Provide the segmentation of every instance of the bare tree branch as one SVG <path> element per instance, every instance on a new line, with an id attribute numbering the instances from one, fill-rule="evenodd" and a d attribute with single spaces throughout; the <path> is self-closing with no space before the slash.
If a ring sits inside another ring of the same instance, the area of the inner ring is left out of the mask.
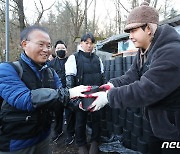
<path id="1" fill-rule="evenodd" d="M 154 0 L 153 7 L 156 8 L 157 6 L 157 4 L 158 0 Z"/>
<path id="2" fill-rule="evenodd" d="M 119 1 L 118 2 L 126 12 L 130 13 L 131 12 L 127 10 L 129 9 L 126 9 L 124 5 Z"/>
<path id="3" fill-rule="evenodd" d="M 66 0 L 64 4 L 65 4 L 65 5 L 69 11 L 71 16 L 71 20 L 73 24 L 74 28 L 74 35 L 75 37 L 79 35 L 79 32 L 81 27 L 84 20 L 85 14 L 85 10 L 81 10 L 80 8 L 80 4 L 81 5 L 83 1 L 75 0 L 75 4 L 76 3 L 74 7 L 70 5 L 71 3 Z"/>
<path id="4" fill-rule="evenodd" d="M 91 1 L 88 6 L 87 9 L 89 8 L 93 1 L 94 0 L 91 0 Z"/>
<path id="5" fill-rule="evenodd" d="M 10 4 L 8 5 L 14 9 L 14 10 L 18 11 L 17 7 Z M 0 0 L 0 2 L 6 3 L 5 0 Z M 13 0 L 13 1 L 14 1 L 15 0 Z M 15 1 L 15 3 L 16 3 L 16 2 Z"/>
<path id="6" fill-rule="evenodd" d="M 34 0 L 35 6 L 39 14 L 38 15 L 37 19 L 35 23 L 36 24 L 38 25 L 45 11 L 46 11 L 52 8 L 52 7 L 55 3 L 55 0 L 54 3 L 51 5 L 49 5 L 51 6 L 46 9 L 45 10 L 43 4 L 41 0 L 39 0 L 40 5 L 41 7 L 41 11 L 39 10 L 35 1 Z"/>

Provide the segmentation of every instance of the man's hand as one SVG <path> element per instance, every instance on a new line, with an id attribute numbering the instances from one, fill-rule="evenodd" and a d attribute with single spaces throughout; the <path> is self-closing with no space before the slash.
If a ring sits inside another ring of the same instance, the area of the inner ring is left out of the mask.
<path id="1" fill-rule="evenodd" d="M 92 104 L 88 107 L 88 110 L 91 112 L 97 111 L 101 109 L 103 107 L 108 103 L 107 94 L 107 92 L 101 91 L 102 92 L 98 92 L 88 95 L 88 97 L 94 98 L 92 97 L 96 98 Z"/>
<path id="2" fill-rule="evenodd" d="M 83 97 L 87 97 L 87 95 L 81 93 L 90 91 L 91 87 L 92 86 L 87 86 L 79 85 L 81 86 L 77 86 L 73 88 L 70 88 L 69 90 L 70 96 L 70 100 L 72 98 Z"/>
<path id="3" fill-rule="evenodd" d="M 115 86 L 111 83 L 109 82 L 106 84 L 104 84 L 99 87 L 100 90 L 105 91 L 109 90 Z"/>

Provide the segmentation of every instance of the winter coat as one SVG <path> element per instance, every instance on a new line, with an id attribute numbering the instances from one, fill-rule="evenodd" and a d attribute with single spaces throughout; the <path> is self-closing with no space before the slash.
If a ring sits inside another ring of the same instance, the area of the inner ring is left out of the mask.
<path id="1" fill-rule="evenodd" d="M 18 74 L 14 68 L 10 64 L 6 63 L 0 63 L 0 96 L 7 102 L 2 105 L 1 114 L 2 126 L 0 130 L 0 151 L 14 151 L 26 148 L 37 144 L 47 138 L 50 133 L 50 129 L 51 123 L 46 122 L 38 121 L 43 116 L 48 116 L 48 121 L 50 109 L 53 104 L 63 102 L 63 96 L 60 101 L 60 93 L 56 90 L 62 86 L 58 76 L 53 69 L 51 73 L 45 70 L 48 69 L 47 65 L 41 66 L 37 66 L 31 59 L 27 57 L 25 53 L 21 53 L 21 59 L 25 67 L 22 64 L 23 71 L 23 75 L 21 79 Z M 13 116 L 14 117 L 11 122 L 6 120 Z M 26 116 L 26 117 L 23 115 L 33 115 L 31 116 Z M 47 80 L 51 78 L 51 81 Z M 16 119 L 15 117 L 20 117 Z M 49 84 L 46 83 L 49 82 Z"/>
<path id="2" fill-rule="evenodd" d="M 147 54 L 147 61 L 140 69 L 140 50 L 137 54 L 130 69 L 128 70 L 126 74 L 120 77 L 109 80 L 115 87 L 110 90 L 108 94 L 109 103 L 111 107 L 115 108 L 136 107 L 143 107 L 147 112 L 147 116 L 150 122 L 154 135 L 159 138 L 164 140 L 175 141 L 175 140 L 180 141 L 180 95 L 178 94 L 180 89 L 180 36 L 171 26 L 165 25 L 158 28 L 153 39 Z"/>
<path id="3" fill-rule="evenodd" d="M 76 77 L 76 82 L 74 86 L 81 85 L 81 84 L 86 85 L 99 85 L 103 84 L 104 80 L 105 80 L 103 75 L 104 71 L 104 69 L 103 64 L 101 60 L 95 53 L 91 53 L 85 52 L 81 49 L 79 51 L 74 54 L 70 56 L 69 57 L 65 65 L 66 75 L 67 76 L 71 75 Z"/>

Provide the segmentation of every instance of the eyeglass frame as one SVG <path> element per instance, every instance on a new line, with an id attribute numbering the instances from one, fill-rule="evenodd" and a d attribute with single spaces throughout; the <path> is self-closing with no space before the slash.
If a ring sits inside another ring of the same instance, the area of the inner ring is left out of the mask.
<path id="1" fill-rule="evenodd" d="M 35 45 L 39 45 L 37 46 L 41 49 L 43 49 L 44 45 L 45 45 L 48 50 L 51 50 L 52 49 L 52 45 L 50 43 L 48 47 L 45 43 L 45 42 L 42 41 L 36 42 L 29 40 L 24 40 L 27 41 L 37 44 Z M 42 43 L 42 44 L 41 45 L 41 43 Z"/>

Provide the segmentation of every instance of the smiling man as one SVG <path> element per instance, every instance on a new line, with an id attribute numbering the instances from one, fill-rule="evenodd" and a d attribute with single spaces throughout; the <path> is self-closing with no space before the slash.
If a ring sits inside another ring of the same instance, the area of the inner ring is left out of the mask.
<path id="1" fill-rule="evenodd" d="M 51 53 L 51 43 L 49 35 L 43 32 L 38 30 L 34 30 L 34 32 L 33 30 L 26 39 L 27 40 L 22 40 L 21 44 L 27 56 L 34 60 L 37 64 L 44 64 L 47 60 L 47 59 Z"/>
<path id="2" fill-rule="evenodd" d="M 31 26 L 24 29 L 21 33 L 21 44 L 23 51 L 20 58 L 19 63 L 23 71 L 21 78 L 18 74 L 12 64 L 8 63 L 0 63 L 0 95 L 4 100 L 0 112 L 0 153 L 27 154 L 27 153 L 38 154 L 49 154 L 49 138 L 51 123 L 51 118 L 52 112 L 60 104 L 65 104 L 69 102 L 70 98 L 76 97 L 80 96 L 82 92 L 87 90 L 87 87 L 83 86 L 75 87 L 71 89 L 63 88 L 60 80 L 58 76 L 54 70 L 46 65 L 46 61 L 51 53 L 51 41 L 48 32 L 44 28 L 37 26 Z"/>
<path id="3" fill-rule="evenodd" d="M 180 36 L 173 27 L 168 25 L 158 26 L 159 20 L 159 15 L 156 9 L 150 6 L 147 2 L 143 2 L 140 6 L 133 9 L 129 15 L 127 20 L 127 24 L 124 31 L 130 33 L 130 38 L 134 44 L 139 49 L 131 67 L 123 76 L 116 78 L 110 80 L 108 84 L 101 86 L 107 89 L 107 91 L 94 93 L 91 97 L 96 97 L 96 99 L 89 108 L 89 110 L 94 111 L 101 109 L 104 105 L 109 104 L 113 108 L 117 108 L 138 107 L 142 108 L 144 118 L 148 120 L 153 132 L 150 137 L 154 140 L 149 144 L 149 153 L 155 154 L 154 149 L 158 154 L 173 153 L 180 153 L 180 149 L 161 149 L 162 142 L 180 141 L 180 65 Z"/>

